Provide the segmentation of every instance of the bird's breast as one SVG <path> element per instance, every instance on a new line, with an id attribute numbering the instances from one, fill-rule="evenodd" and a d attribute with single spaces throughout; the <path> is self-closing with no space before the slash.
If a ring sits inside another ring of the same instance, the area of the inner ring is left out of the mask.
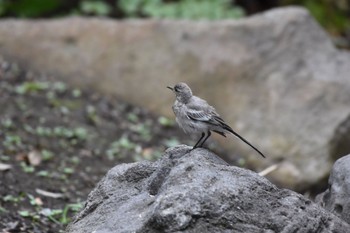
<path id="1" fill-rule="evenodd" d="M 186 105 L 180 102 L 175 103 L 173 106 L 173 110 L 176 117 L 176 121 L 178 125 L 182 128 L 185 133 L 189 134 L 205 132 L 207 131 L 207 125 L 202 122 L 198 121 L 196 121 L 190 118 L 187 113 L 188 109 Z"/>

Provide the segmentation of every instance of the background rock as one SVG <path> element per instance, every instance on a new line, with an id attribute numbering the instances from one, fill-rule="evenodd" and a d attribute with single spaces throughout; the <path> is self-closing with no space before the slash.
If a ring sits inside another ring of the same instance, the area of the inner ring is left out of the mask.
<path id="1" fill-rule="evenodd" d="M 221 139 L 226 147 L 248 156 L 247 163 L 259 170 L 281 159 L 289 170 L 278 169 L 270 174 L 269 178 L 278 184 L 300 191 L 326 178 L 334 160 L 340 156 L 350 152 L 350 144 L 344 141 L 344 135 L 349 135 L 350 129 L 350 54 L 336 50 L 327 35 L 303 8 L 291 8 L 278 9 L 238 21 L 216 21 L 210 22 L 138 20 L 116 21 L 104 19 L 67 18 L 63 19 L 30 21 L 16 20 L 4 20 L 0 22 L 0 53 L 13 58 L 31 67 L 66 79 L 81 86 L 93 87 L 106 93 L 116 94 L 131 102 L 172 117 L 171 107 L 174 97 L 165 87 L 181 81 L 188 82 L 196 95 L 206 98 L 232 127 L 268 155 L 268 159 L 263 161 L 248 147 L 237 140 Z"/>
<path id="2" fill-rule="evenodd" d="M 110 170 L 97 186 L 90 194 L 84 209 L 67 228 L 67 233 L 94 232 L 98 233 L 119 232 L 233 232 L 255 233 L 266 232 L 281 232 L 285 233 L 298 232 L 340 232 L 348 232 L 350 226 L 322 208 L 308 200 L 301 195 L 285 189 L 279 189 L 266 179 L 251 171 L 228 165 L 214 154 L 204 149 L 198 149 L 191 151 L 189 146 L 179 146 L 168 150 L 164 156 L 156 162 L 142 162 L 119 165 Z"/>
<path id="3" fill-rule="evenodd" d="M 329 179 L 329 186 L 327 190 L 323 193 L 316 197 L 317 202 L 323 206 L 323 207 L 341 218 L 350 224 L 350 155 L 341 158 L 337 160 L 332 169 Z"/>

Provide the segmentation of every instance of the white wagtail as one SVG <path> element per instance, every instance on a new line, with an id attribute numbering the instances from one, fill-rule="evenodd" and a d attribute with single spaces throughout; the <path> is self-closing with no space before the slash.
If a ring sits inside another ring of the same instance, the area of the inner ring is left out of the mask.
<path id="1" fill-rule="evenodd" d="M 264 154 L 251 144 L 245 139 L 241 136 L 232 130 L 232 128 L 228 125 L 225 122 L 219 115 L 213 107 L 209 105 L 206 101 L 198 97 L 193 95 L 191 89 L 187 84 L 183 83 L 179 83 L 172 87 L 168 86 L 168 88 L 174 92 L 176 96 L 175 102 L 172 108 L 176 117 L 176 120 L 179 126 L 188 134 L 201 133 L 201 137 L 198 141 L 193 148 L 201 147 L 204 143 L 210 136 L 212 131 L 226 137 L 226 133 L 230 133 L 237 137 L 254 149 L 258 153 L 265 158 Z"/>

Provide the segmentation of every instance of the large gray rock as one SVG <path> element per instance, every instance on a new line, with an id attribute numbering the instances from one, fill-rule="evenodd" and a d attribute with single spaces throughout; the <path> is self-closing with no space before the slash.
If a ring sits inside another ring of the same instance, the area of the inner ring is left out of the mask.
<path id="1" fill-rule="evenodd" d="M 334 165 L 331 172 L 329 179 L 329 184 L 328 188 L 325 192 L 321 194 L 316 197 L 317 202 L 323 206 L 326 209 L 330 211 L 344 220 L 350 224 L 350 154 L 337 160 Z"/>
<path id="2" fill-rule="evenodd" d="M 90 194 L 84 208 L 67 228 L 67 233 L 78 233 L 93 232 L 97 233 L 128 232 L 214 232 L 271 233 L 276 232 L 291 233 L 299 232 L 336 233 L 349 232 L 350 226 L 338 218 L 299 194 L 289 190 L 278 188 L 266 179 L 251 171 L 236 167 L 230 166 L 214 154 L 204 149 L 198 149 L 190 151 L 190 147 L 184 146 L 179 146 L 167 150 L 164 156 L 156 162 L 142 162 L 119 165 L 110 170 Z"/>
<path id="3" fill-rule="evenodd" d="M 275 183 L 298 190 L 303 190 L 327 177 L 334 160 L 340 156 L 350 152 L 350 144 L 344 140 L 344 135 L 350 135 L 350 55 L 335 48 L 327 35 L 307 12 L 301 8 L 290 7 L 270 11 L 263 14 L 236 21 L 177 21 L 135 20 L 117 21 L 105 19 L 66 18 L 62 19 L 30 21 L 18 20 L 1 20 L 0 25 L 0 53 L 11 57 L 36 69 L 50 73 L 83 86 L 93 87 L 108 93 L 116 94 L 129 101 L 172 117 L 171 106 L 174 96 L 164 87 L 183 81 L 189 83 L 195 94 L 208 100 L 231 126 L 269 156 L 264 162 L 245 144 L 227 139 L 220 139 L 227 148 L 245 155 L 250 166 L 260 170 L 277 161 L 284 161 L 279 168 L 269 175 Z"/>

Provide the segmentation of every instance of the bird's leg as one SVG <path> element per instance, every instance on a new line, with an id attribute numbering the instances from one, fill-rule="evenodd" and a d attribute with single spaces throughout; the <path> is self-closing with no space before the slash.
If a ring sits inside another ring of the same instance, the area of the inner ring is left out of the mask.
<path id="1" fill-rule="evenodd" d="M 205 134 L 204 132 L 203 132 L 200 139 L 198 141 L 193 148 L 193 149 L 197 148 L 202 139 L 204 138 Z"/>
<path id="2" fill-rule="evenodd" d="M 204 143 L 211 135 L 211 131 L 208 130 L 208 134 L 207 135 L 199 146 L 202 147 Z"/>

